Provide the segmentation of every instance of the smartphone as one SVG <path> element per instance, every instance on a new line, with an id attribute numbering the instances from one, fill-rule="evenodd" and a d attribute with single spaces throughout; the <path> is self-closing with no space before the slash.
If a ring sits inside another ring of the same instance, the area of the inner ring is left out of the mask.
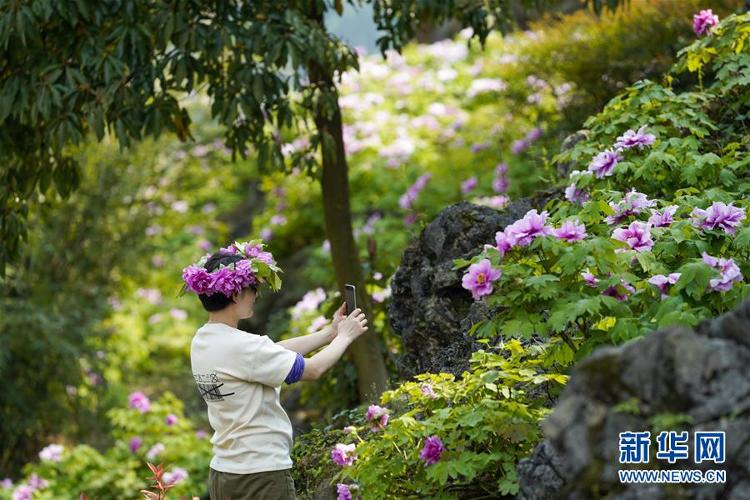
<path id="1" fill-rule="evenodd" d="M 345 287 L 346 314 L 347 316 L 353 312 L 356 307 L 356 291 L 355 286 L 350 284 L 346 284 Z"/>

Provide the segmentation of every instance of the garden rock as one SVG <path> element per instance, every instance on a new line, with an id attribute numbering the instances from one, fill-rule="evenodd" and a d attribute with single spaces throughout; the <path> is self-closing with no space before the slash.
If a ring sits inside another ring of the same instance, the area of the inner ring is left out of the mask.
<path id="1" fill-rule="evenodd" d="M 519 199 L 501 211 L 463 201 L 447 207 L 425 228 L 417 239 L 404 251 L 401 262 L 391 282 L 392 297 L 388 305 L 388 316 L 393 329 L 402 339 L 405 354 L 396 361 L 401 377 L 408 379 L 419 373 L 452 373 L 459 379 L 464 370 L 468 370 L 471 354 L 485 345 L 474 341 L 466 333 L 473 324 L 495 314 L 481 301 L 474 301 L 470 292 L 460 286 L 465 269 L 453 271 L 453 260 L 459 258 L 470 259 L 482 250 L 484 244 L 494 244 L 496 232 L 519 219 L 531 208 L 541 209 L 550 198 L 562 196 L 558 191 L 542 192 L 535 197 Z"/>
<path id="2" fill-rule="evenodd" d="M 750 371 L 750 300 L 736 310 L 700 324 L 695 330 L 684 327 L 666 328 L 622 346 L 600 348 L 577 365 L 553 412 L 541 425 L 546 440 L 537 446 L 531 456 L 519 463 L 520 490 L 518 498 L 526 500 L 606 498 L 619 499 L 665 499 L 669 498 L 750 499 Z M 618 462 L 620 431 L 651 431 L 650 464 L 645 468 L 726 470 L 726 484 L 637 485 L 619 483 L 617 469 L 631 467 Z M 726 431 L 726 461 L 722 465 L 711 462 L 693 463 L 693 433 L 701 431 Z M 654 458 L 658 448 L 655 440 L 658 430 L 688 430 L 689 458 L 672 463 Z M 667 425 L 655 430 L 651 423 L 668 414 L 690 423 Z"/>

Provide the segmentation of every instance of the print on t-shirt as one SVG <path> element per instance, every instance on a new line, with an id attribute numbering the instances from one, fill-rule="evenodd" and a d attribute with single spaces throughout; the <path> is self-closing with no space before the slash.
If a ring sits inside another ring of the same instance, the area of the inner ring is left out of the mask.
<path id="1" fill-rule="evenodd" d="M 223 398 L 235 394 L 234 392 L 230 393 L 222 394 L 219 389 L 225 384 L 219 380 L 216 374 L 212 372 L 213 373 L 201 374 L 194 374 L 194 378 L 201 395 L 206 402 L 213 401 L 223 401 Z"/>

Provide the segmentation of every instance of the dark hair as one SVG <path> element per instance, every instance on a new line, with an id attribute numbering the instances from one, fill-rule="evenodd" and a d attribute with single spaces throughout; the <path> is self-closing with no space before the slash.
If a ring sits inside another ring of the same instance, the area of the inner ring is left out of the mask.
<path id="1" fill-rule="evenodd" d="M 232 299 L 219 292 L 216 292 L 211 295 L 203 294 L 197 294 L 205 309 L 210 312 L 220 311 L 233 303 Z M 236 254 L 229 254 L 215 253 L 207 260 L 204 266 L 208 272 L 214 272 L 221 264 L 226 266 L 244 259 L 243 256 Z M 257 295 L 258 290 L 256 285 L 249 285 L 249 286 Z"/>

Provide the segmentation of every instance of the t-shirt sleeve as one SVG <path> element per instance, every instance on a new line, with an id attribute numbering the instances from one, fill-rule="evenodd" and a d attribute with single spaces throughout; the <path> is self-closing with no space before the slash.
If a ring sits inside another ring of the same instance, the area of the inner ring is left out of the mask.
<path id="1" fill-rule="evenodd" d="M 297 353 L 281 346 L 272 341 L 268 336 L 264 335 L 257 341 L 243 343 L 242 367 L 241 372 L 244 379 L 251 382 L 258 382 L 268 386 L 276 387 L 282 384 L 292 368 L 297 357 Z"/>

